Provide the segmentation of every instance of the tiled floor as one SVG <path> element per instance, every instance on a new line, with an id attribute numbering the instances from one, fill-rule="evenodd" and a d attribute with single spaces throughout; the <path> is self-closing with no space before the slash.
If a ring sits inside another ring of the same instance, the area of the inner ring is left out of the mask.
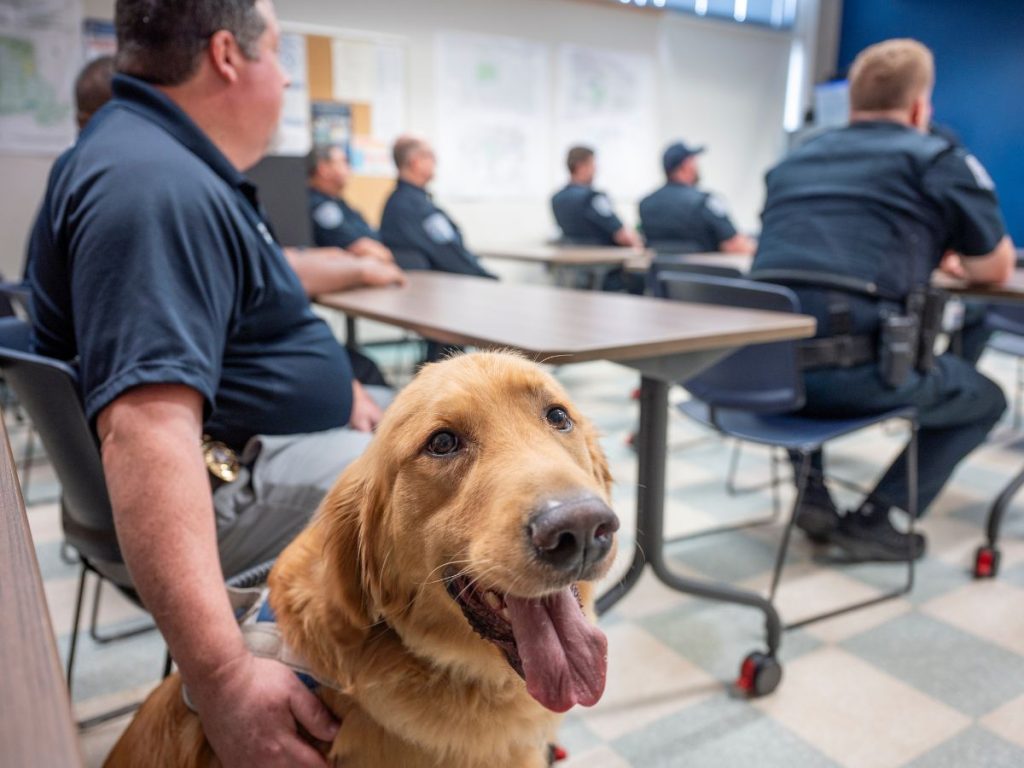
<path id="1" fill-rule="evenodd" d="M 1002 573 L 997 581 L 973 582 L 968 573 L 989 501 L 1024 461 L 1024 451 L 1012 444 L 1005 428 L 962 467 L 921 526 L 929 536 L 929 554 L 920 566 L 914 591 L 906 597 L 786 634 L 781 653 L 785 678 L 775 695 L 752 702 L 736 697 L 729 688 L 744 654 L 763 646 L 763 622 L 756 612 L 672 593 L 646 575 L 636 590 L 601 620 L 610 640 L 609 682 L 603 701 L 593 709 L 575 711 L 566 718 L 560 737 L 571 753 L 567 768 L 788 766 L 802 768 L 1019 768 L 1024 765 L 1024 508 L 1012 515 L 1005 529 Z M 672 420 L 667 514 L 670 535 L 771 513 L 767 490 L 731 498 L 722 485 L 731 447 L 678 417 Z M 623 524 L 619 567 L 624 567 L 630 548 L 635 487 L 635 457 L 623 443 L 636 418 L 635 405 L 624 400 L 635 384 L 634 374 L 610 364 L 590 364 L 556 370 L 579 404 L 600 425 L 617 482 L 614 499 Z M 164 652 L 158 635 L 154 633 L 102 647 L 84 634 L 74 686 L 79 716 L 139 697 L 159 676 Z M 876 595 L 900 582 L 900 566 L 828 564 L 797 536 L 778 600 L 787 621 L 848 601 Z M 682 573 L 758 587 L 765 587 L 779 531 L 778 525 L 669 544 L 669 558 Z M 56 631 L 66 649 L 77 570 L 61 558 L 59 519 L 53 502 L 31 507 L 30 516 Z M 840 442 L 830 453 L 830 469 L 866 485 L 903 439 L 898 428 L 884 428 Z M 100 616 L 104 630 L 139 620 L 139 612 L 112 592 L 105 592 Z M 124 725 L 123 720 L 83 735 L 89 765 L 98 765 Z M 740 462 L 745 483 L 768 477 L 766 451 L 747 448 Z M 52 496 L 57 488 L 47 467 L 35 470 L 29 499 Z M 1014 374 L 1011 361 L 990 354 L 982 366 L 1009 386 Z M 855 505 L 857 496 L 840 490 L 842 501 Z"/>

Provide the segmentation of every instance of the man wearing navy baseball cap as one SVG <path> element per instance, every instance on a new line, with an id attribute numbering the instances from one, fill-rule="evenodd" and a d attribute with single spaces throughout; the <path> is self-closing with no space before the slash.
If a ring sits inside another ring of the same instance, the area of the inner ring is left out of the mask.
<path id="1" fill-rule="evenodd" d="M 710 252 L 753 253 L 755 245 L 751 239 L 738 233 L 720 199 L 695 188 L 701 178 L 696 157 L 705 151 L 704 147 L 691 147 L 682 142 L 676 142 L 667 147 L 663 155 L 663 166 L 667 180 L 665 185 L 641 201 L 639 207 L 641 224 L 648 246 L 665 253 Z"/>

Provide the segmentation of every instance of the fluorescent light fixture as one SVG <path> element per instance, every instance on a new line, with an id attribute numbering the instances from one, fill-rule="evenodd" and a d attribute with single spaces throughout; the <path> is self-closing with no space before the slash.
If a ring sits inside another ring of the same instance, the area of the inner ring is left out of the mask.
<path id="1" fill-rule="evenodd" d="M 784 127 L 786 131 L 793 132 L 800 128 L 802 121 L 803 86 L 805 63 L 805 55 L 803 42 L 796 38 L 791 45 L 787 79 L 784 116 Z"/>

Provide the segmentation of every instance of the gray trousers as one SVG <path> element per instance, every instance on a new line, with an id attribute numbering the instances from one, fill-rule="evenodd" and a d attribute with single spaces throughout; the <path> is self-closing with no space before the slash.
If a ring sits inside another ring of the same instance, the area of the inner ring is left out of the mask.
<path id="1" fill-rule="evenodd" d="M 237 480 L 217 489 L 213 495 L 219 551 L 225 578 L 276 557 L 305 526 L 342 471 L 365 450 L 373 435 L 346 428 L 339 428 L 316 433 L 293 435 L 256 436 L 250 440 L 241 457 L 244 465 Z M 380 407 L 387 408 L 394 396 L 394 391 L 381 387 L 365 387 Z"/>

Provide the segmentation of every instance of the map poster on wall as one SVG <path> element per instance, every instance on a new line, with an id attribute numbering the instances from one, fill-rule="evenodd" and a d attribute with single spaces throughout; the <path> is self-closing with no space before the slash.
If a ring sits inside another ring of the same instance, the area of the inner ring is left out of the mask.
<path id="1" fill-rule="evenodd" d="M 547 49 L 542 45 L 514 38 L 456 33 L 444 33 L 437 36 L 437 90 L 439 166 L 437 187 L 446 197 L 466 199 L 526 198 L 548 194 L 550 101 L 547 85 L 549 67 Z"/>
<path id="2" fill-rule="evenodd" d="M 650 191 L 651 170 L 661 150 L 656 146 L 654 95 L 654 62 L 648 55 L 564 45 L 559 49 L 558 130 L 559 149 L 563 153 L 576 144 L 591 146 L 597 151 L 598 178 L 596 184 L 605 187 L 617 197 L 633 197 Z"/>
<path id="3" fill-rule="evenodd" d="M 291 82 L 285 93 L 284 103 L 277 134 L 274 139 L 271 151 L 273 155 L 296 156 L 306 155 L 310 151 L 311 145 L 310 102 L 307 67 L 307 48 L 305 35 L 284 32 L 281 36 L 279 56 L 282 65 Z"/>
<path id="4" fill-rule="evenodd" d="M 81 62 L 82 14 L 80 0 L 42 0 L 31 2 L 20 0 L 0 0 L 0 152 L 53 155 L 70 145 L 74 138 L 73 84 Z"/>

